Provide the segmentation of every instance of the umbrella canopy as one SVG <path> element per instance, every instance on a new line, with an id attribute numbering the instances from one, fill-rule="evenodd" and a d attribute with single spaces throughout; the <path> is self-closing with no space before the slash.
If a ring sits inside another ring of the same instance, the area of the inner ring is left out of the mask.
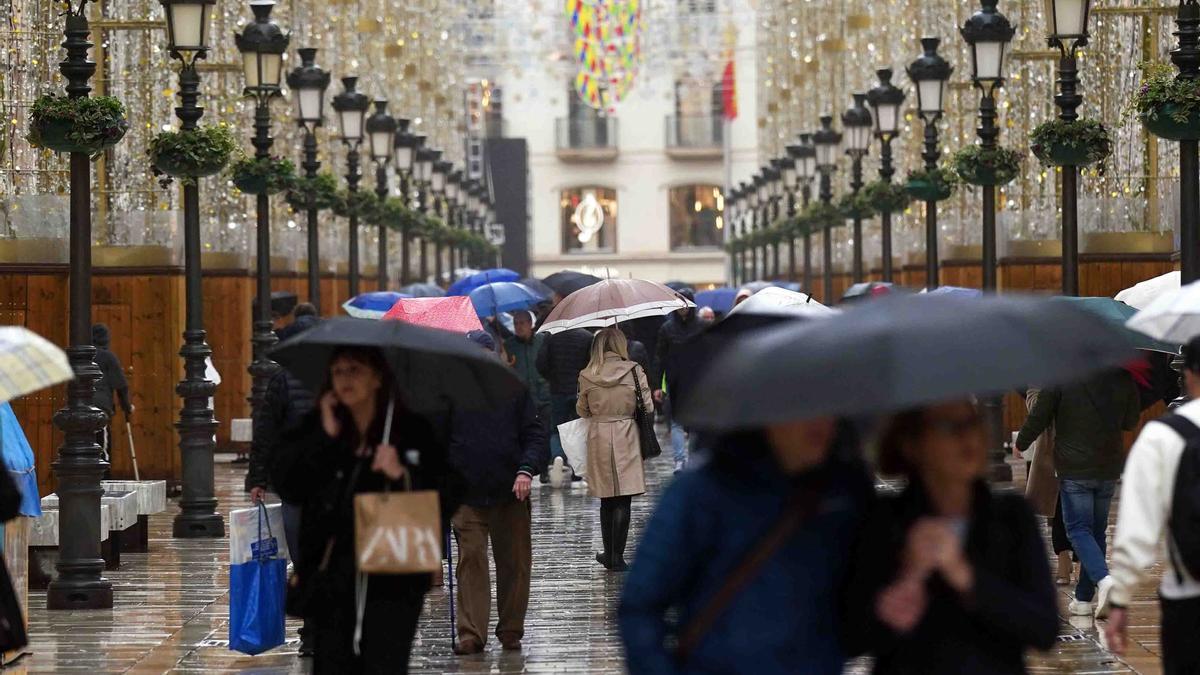
<path id="1" fill-rule="evenodd" d="M 550 275 L 542 279 L 542 283 L 551 289 L 556 294 L 563 298 L 581 289 L 601 281 L 600 277 L 573 271 L 562 271 Z"/>
<path id="2" fill-rule="evenodd" d="M 695 302 L 698 307 L 708 306 L 718 313 L 725 314 L 729 312 L 733 307 L 734 300 L 738 289 L 726 287 L 702 291 L 696 293 Z"/>
<path id="3" fill-rule="evenodd" d="M 1068 304 L 1031 299 L 988 297 L 969 299 L 952 297 L 905 296 L 879 299 L 822 321 L 797 322 L 766 330 L 722 352 L 694 390 L 681 402 L 680 419 L 685 426 L 718 431 L 753 428 L 826 415 L 852 416 L 895 411 L 972 394 L 997 393 L 1036 383 L 1052 386 L 1083 377 L 1096 370 L 1121 365 L 1135 354 L 1126 336 L 1100 318 Z"/>
<path id="4" fill-rule="evenodd" d="M 774 287 L 775 286 L 774 282 L 762 280 L 758 280 L 756 281 L 752 281 L 741 285 L 738 289 L 744 289 L 748 290 L 752 293 L 756 293 L 766 288 Z"/>
<path id="5" fill-rule="evenodd" d="M 978 289 L 953 286 L 940 286 L 932 290 L 925 290 L 921 292 L 932 296 L 949 295 L 958 296 L 968 298 L 977 298 L 982 296 L 982 291 Z"/>
<path id="6" fill-rule="evenodd" d="M 271 313 L 281 316 L 285 316 L 291 313 L 298 303 L 298 298 L 296 293 L 289 291 L 275 291 L 271 292 L 270 309 Z M 252 310 L 257 315 L 258 301 L 257 295 L 252 299 Z"/>
<path id="7" fill-rule="evenodd" d="M 463 334 L 476 330 L 483 330 L 470 298 L 461 296 L 450 296 L 442 298 L 408 298 L 399 301 L 382 317 L 387 320 L 396 320 L 401 322 Z"/>
<path id="8" fill-rule="evenodd" d="M 446 296 L 446 291 L 436 284 L 426 283 L 414 283 L 400 288 L 400 292 L 411 297 L 417 298 L 434 297 L 442 297 Z"/>
<path id="9" fill-rule="evenodd" d="M 521 277 L 517 272 L 503 268 L 494 268 L 481 271 L 460 279 L 451 284 L 445 294 L 449 296 L 467 296 L 474 290 L 486 284 L 497 282 L 515 282 Z"/>
<path id="10" fill-rule="evenodd" d="M 1139 283 L 1118 293 L 1114 298 L 1139 310 L 1145 309 L 1157 298 L 1167 293 L 1180 290 L 1181 284 L 1181 272 L 1173 271 L 1168 273 Z"/>
<path id="11" fill-rule="evenodd" d="M 887 282 L 864 282 L 851 285 L 844 293 L 841 299 L 843 302 L 874 298 L 889 295 L 898 291 L 900 289 L 895 284 Z"/>
<path id="12" fill-rule="evenodd" d="M 1153 339 L 1142 333 L 1127 327 L 1127 322 L 1138 313 L 1136 309 L 1114 299 L 1105 297 L 1073 297 L 1062 296 L 1051 298 L 1055 302 L 1074 305 L 1101 318 L 1115 329 L 1124 330 L 1136 349 L 1174 354 L 1178 352 L 1178 343 L 1174 344 Z"/>
<path id="13" fill-rule="evenodd" d="M 527 277 L 520 280 L 519 282 L 532 290 L 544 298 L 549 299 L 555 291 L 541 281 L 532 277 Z"/>
<path id="14" fill-rule="evenodd" d="M 1174 343 L 1183 344 L 1200 334 L 1200 282 L 1193 282 L 1174 291 L 1162 294 L 1129 320 L 1126 325 L 1133 330 L 1155 339 Z"/>
<path id="15" fill-rule="evenodd" d="M 64 352 L 46 339 L 22 326 L 0 327 L 0 402 L 12 400 L 21 396 L 74 378 L 74 373 Z"/>
<path id="16" fill-rule="evenodd" d="M 811 296 L 777 287 L 768 287 L 756 293 L 733 308 L 730 313 L 732 316 L 744 313 L 785 317 L 825 317 L 841 312 L 813 300 Z"/>
<path id="17" fill-rule="evenodd" d="M 528 309 L 546 299 L 522 284 L 515 282 L 494 282 L 479 287 L 472 291 L 468 297 L 474 306 L 477 316 L 482 317 L 495 316 L 502 313 Z"/>
<path id="18" fill-rule="evenodd" d="M 685 289 L 691 288 L 691 284 L 681 281 L 675 280 L 665 282 L 664 285 L 673 290 L 677 291 L 681 291 Z"/>
<path id="19" fill-rule="evenodd" d="M 323 322 L 311 329 L 281 343 L 270 351 L 270 356 L 316 392 L 326 385 L 330 357 L 337 349 L 345 346 L 374 347 L 382 351 L 391 370 L 403 403 L 411 409 L 420 412 L 441 412 L 451 407 L 479 410 L 505 405 L 524 393 L 524 388 L 511 370 L 496 359 L 488 356 L 465 336 L 397 321 L 378 321 L 339 316 Z"/>
<path id="20" fill-rule="evenodd" d="M 349 315 L 356 318 L 381 319 L 387 311 L 391 309 L 399 300 L 413 297 L 413 296 L 394 291 L 379 291 L 363 293 L 345 302 L 342 306 L 345 312 Z"/>
<path id="21" fill-rule="evenodd" d="M 664 285 L 654 282 L 636 279 L 610 279 L 601 281 L 575 292 L 563 299 L 547 317 L 539 331 L 551 334 L 577 328 L 588 328 L 609 326 L 618 322 L 653 316 L 665 316 L 678 309 L 695 305 Z"/>

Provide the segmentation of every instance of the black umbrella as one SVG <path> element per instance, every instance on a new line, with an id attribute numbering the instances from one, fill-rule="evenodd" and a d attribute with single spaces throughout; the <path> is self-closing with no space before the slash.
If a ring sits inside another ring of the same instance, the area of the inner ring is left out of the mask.
<path id="1" fill-rule="evenodd" d="M 968 300 L 951 296 L 904 296 L 878 299 L 826 320 L 789 324 L 757 333 L 735 349 L 724 350 L 694 390 L 682 402 L 679 413 L 683 425 L 708 430 L 745 429 L 825 415 L 850 416 L 895 411 L 972 394 L 998 393 L 1035 383 L 1048 387 L 1084 377 L 1095 370 L 1122 365 L 1135 355 L 1128 338 L 1093 315 L 1073 307 L 1044 300 L 989 297 Z"/>
<path id="2" fill-rule="evenodd" d="M 325 385 L 330 358 L 335 350 L 344 346 L 376 347 L 382 350 L 391 369 L 403 401 L 409 408 L 421 412 L 438 412 L 453 407 L 481 410 L 502 406 L 525 394 L 523 386 L 512 371 L 462 335 L 401 322 L 340 317 L 328 320 L 276 346 L 268 355 L 312 388 L 318 391 Z"/>
<path id="3" fill-rule="evenodd" d="M 542 283 L 551 289 L 558 295 L 563 298 L 576 291 L 602 281 L 599 277 L 578 272 L 568 271 L 561 271 L 542 278 Z"/>
<path id="4" fill-rule="evenodd" d="M 681 281 L 676 280 L 674 281 L 668 281 L 663 284 L 675 291 L 681 291 L 686 288 L 691 288 L 691 284 Z"/>
<path id="5" fill-rule="evenodd" d="M 552 296 L 554 290 L 536 278 L 531 277 L 527 277 L 520 280 L 520 283 L 529 288 L 542 297 L 548 299 Z"/>
<path id="6" fill-rule="evenodd" d="M 296 293 L 288 291 L 273 291 L 271 294 L 270 307 L 272 313 L 281 316 L 286 316 L 292 312 L 298 303 L 298 298 Z M 252 309 L 255 316 L 257 315 L 258 302 L 258 298 L 254 297 L 252 301 Z"/>
<path id="7" fill-rule="evenodd" d="M 446 291 L 435 284 L 425 283 L 415 283 L 399 288 L 400 292 L 415 297 L 445 297 Z"/>

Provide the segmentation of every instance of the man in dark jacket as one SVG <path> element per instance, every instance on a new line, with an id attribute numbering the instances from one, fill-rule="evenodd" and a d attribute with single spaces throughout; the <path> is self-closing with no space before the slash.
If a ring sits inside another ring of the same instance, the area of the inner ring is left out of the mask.
<path id="1" fill-rule="evenodd" d="M 496 634 L 505 650 L 520 649 L 528 603 L 532 562 L 530 493 L 532 478 L 548 461 L 544 428 L 529 396 L 518 396 L 502 407 L 487 411 L 454 411 L 450 420 L 449 463 L 465 485 L 463 504 L 452 519 L 452 528 L 459 546 L 459 577 L 456 654 L 480 653 L 486 641 L 491 604 L 491 592 L 486 549 L 490 537 L 497 574 L 498 621 Z M 492 337 L 483 331 L 474 331 L 468 336 L 484 349 L 494 352 Z"/>
<path id="2" fill-rule="evenodd" d="M 101 371 L 101 378 L 95 382 L 95 390 L 92 403 L 106 413 L 108 420 L 105 426 L 97 435 L 97 443 L 101 445 L 106 455 L 111 447 L 111 425 L 115 410 L 115 403 L 119 402 L 123 411 L 126 422 L 131 422 L 133 407 L 128 389 L 128 384 L 120 360 L 109 348 L 111 337 L 107 324 L 99 323 L 92 326 L 92 341 L 96 349 L 94 361 Z"/>
<path id="3" fill-rule="evenodd" d="M 1023 453 L 1042 434 L 1052 421 L 1055 425 L 1054 465 L 1059 480 L 1062 513 L 1069 540 L 1081 563 L 1082 570 L 1069 609 L 1072 615 L 1089 616 L 1094 612 L 1092 603 L 1097 584 L 1109 575 L 1105 555 L 1109 507 L 1125 461 L 1123 432 L 1136 428 L 1141 412 L 1139 394 L 1128 372 L 1114 368 L 1082 382 L 1041 392 L 1017 438 L 1016 448 Z"/>
<path id="4" fill-rule="evenodd" d="M 585 329 L 575 329 L 552 335 L 547 338 L 537 356 L 536 363 L 537 369 L 550 385 L 552 425 L 550 441 L 552 460 L 562 459 L 563 465 L 569 468 L 557 430 L 557 426 L 577 418 L 576 407 L 579 374 L 589 363 L 592 333 Z M 543 473 L 543 483 L 548 480 Z"/>
<path id="5" fill-rule="evenodd" d="M 699 320 L 693 307 L 685 307 L 674 312 L 661 327 L 656 344 L 654 368 L 650 378 L 650 384 L 655 402 L 662 405 L 669 421 L 675 471 L 679 472 L 686 464 L 690 446 L 694 447 L 694 438 L 689 442 L 688 432 L 675 421 L 671 413 L 670 401 L 662 389 L 664 377 L 669 381 L 673 374 L 668 370 L 673 351 L 677 346 L 692 339 L 708 325 Z M 691 289 L 685 288 L 678 293 L 690 301 L 694 301 L 694 295 Z"/>

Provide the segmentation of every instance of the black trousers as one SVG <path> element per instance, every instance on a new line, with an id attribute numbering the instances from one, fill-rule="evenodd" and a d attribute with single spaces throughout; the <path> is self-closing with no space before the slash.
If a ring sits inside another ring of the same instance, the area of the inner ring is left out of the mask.
<path id="1" fill-rule="evenodd" d="M 1053 550 L 1056 555 L 1065 552 L 1073 552 L 1071 544 L 1067 535 L 1065 525 L 1062 514 L 1061 497 L 1055 503 L 1055 512 L 1051 520 L 1051 529 Z"/>
<path id="2" fill-rule="evenodd" d="M 313 672 L 318 675 L 390 674 L 407 675 L 411 650 L 429 581 L 373 575 L 369 586 L 363 621 L 359 655 L 354 655 L 353 644 L 356 618 L 353 604 L 341 605 L 331 611 L 312 617 L 306 621 L 313 633 L 315 651 Z"/>
<path id="3" fill-rule="evenodd" d="M 1195 675 L 1200 673 L 1200 626 L 1200 597 L 1178 600 L 1173 600 L 1160 597 L 1162 618 L 1161 623 L 1161 639 L 1164 675 Z M 1169 569 L 1166 573 L 1172 573 Z"/>

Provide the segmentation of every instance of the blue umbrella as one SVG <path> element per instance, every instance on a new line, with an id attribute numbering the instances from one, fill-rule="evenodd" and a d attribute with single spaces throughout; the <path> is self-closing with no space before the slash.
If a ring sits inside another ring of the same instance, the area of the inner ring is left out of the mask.
<path id="1" fill-rule="evenodd" d="M 977 298 L 982 296 L 982 291 L 978 289 L 953 286 L 940 286 L 927 292 L 928 295 L 947 295 L 968 298 Z"/>
<path id="2" fill-rule="evenodd" d="M 429 283 L 416 283 L 401 287 L 400 291 L 412 297 L 420 298 L 425 297 L 442 297 L 446 295 L 445 290 L 435 284 Z"/>
<path id="3" fill-rule="evenodd" d="M 342 305 L 348 315 L 356 318 L 379 319 L 400 300 L 413 297 L 412 295 L 393 291 L 380 291 L 363 293 L 349 300 Z"/>
<path id="4" fill-rule="evenodd" d="M 469 297 L 475 308 L 478 316 L 483 317 L 494 316 L 501 313 L 529 309 L 546 299 L 521 283 L 511 282 L 495 282 L 483 285 L 470 292 Z"/>
<path id="5" fill-rule="evenodd" d="M 516 282 L 521 278 L 517 272 L 503 268 L 493 268 L 476 273 L 455 281 L 447 290 L 447 295 L 454 296 L 470 295 L 472 291 L 486 284 L 497 282 Z"/>
<path id="6" fill-rule="evenodd" d="M 728 287 L 722 287 L 703 291 L 696 293 L 695 300 L 697 307 L 709 306 L 715 312 L 724 314 L 729 312 L 732 308 L 737 294 L 737 289 Z"/>

